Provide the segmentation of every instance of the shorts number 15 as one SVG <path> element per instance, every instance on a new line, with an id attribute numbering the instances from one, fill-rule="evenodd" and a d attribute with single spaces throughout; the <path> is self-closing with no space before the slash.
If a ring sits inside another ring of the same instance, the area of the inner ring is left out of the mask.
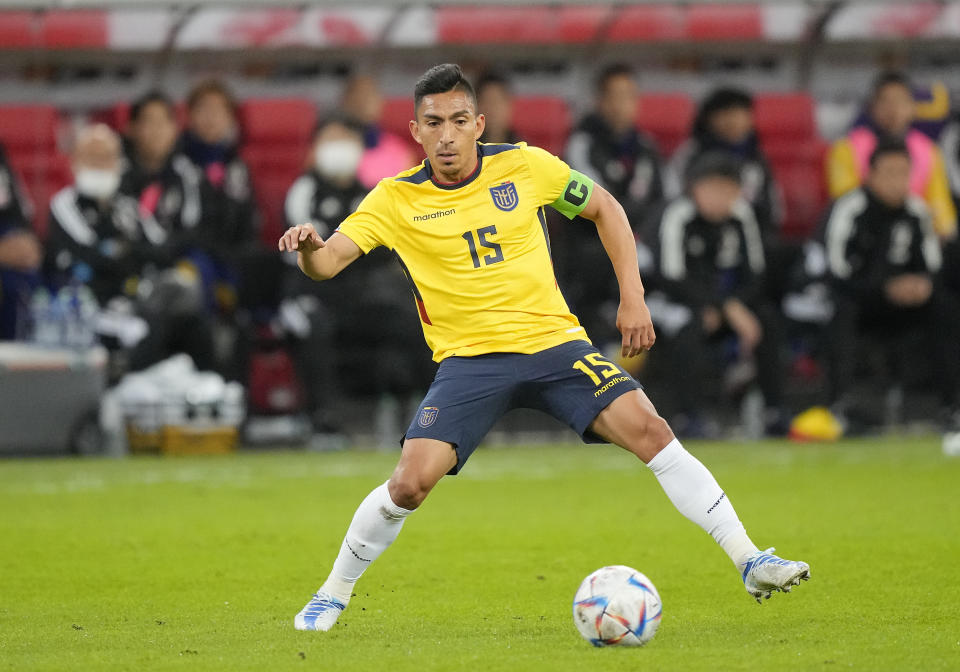
<path id="1" fill-rule="evenodd" d="M 597 386 L 601 385 L 601 375 L 605 381 L 616 375 L 621 373 L 620 369 L 615 365 L 598 353 L 590 353 L 580 360 L 575 361 L 572 367 L 586 374 L 593 382 Z"/>

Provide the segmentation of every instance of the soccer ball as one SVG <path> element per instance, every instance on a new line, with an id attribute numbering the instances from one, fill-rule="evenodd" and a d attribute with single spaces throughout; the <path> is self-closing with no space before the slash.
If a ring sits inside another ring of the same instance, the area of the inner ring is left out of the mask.
<path id="1" fill-rule="evenodd" d="M 641 572 L 626 566 L 616 565 L 598 569 L 584 579 L 573 599 L 573 620 L 580 634 L 595 646 L 641 646 L 654 637 L 660 622 L 662 610 L 660 597 L 652 582 Z"/>

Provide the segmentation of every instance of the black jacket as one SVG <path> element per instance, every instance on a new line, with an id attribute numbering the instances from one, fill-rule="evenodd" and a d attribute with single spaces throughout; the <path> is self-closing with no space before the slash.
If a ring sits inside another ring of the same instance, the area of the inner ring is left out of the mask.
<path id="1" fill-rule="evenodd" d="M 828 274 L 834 289 L 860 301 L 880 300 L 885 282 L 894 277 L 907 273 L 937 275 L 941 265 L 940 243 L 933 229 L 930 213 L 921 199 L 910 195 L 902 207 L 892 208 L 881 202 L 864 186 L 837 199 L 828 211 L 822 235 L 826 251 Z"/>
<path id="2" fill-rule="evenodd" d="M 568 140 L 565 155 L 571 167 L 588 175 L 612 194 L 624 208 L 635 232 L 649 215 L 651 209 L 663 200 L 663 189 L 660 158 L 652 143 L 635 128 L 620 137 L 616 136 L 605 121 L 599 115 L 593 114 L 584 118 Z"/>
<path id="3" fill-rule="evenodd" d="M 132 150 L 128 147 L 128 164 L 121 181 L 120 192 L 137 200 L 141 208 L 152 215 L 156 221 L 167 233 L 170 246 L 180 252 L 201 241 L 203 212 L 202 203 L 202 177 L 196 166 L 184 155 L 174 151 L 160 170 L 152 174 L 145 171 L 137 162 Z"/>
<path id="4" fill-rule="evenodd" d="M 663 292 L 670 301 L 698 310 L 708 306 L 720 307 L 728 298 L 736 298 L 747 304 L 756 304 L 763 296 L 762 280 L 765 269 L 765 258 L 759 228 L 750 205 L 744 199 L 738 202 L 733 216 L 719 223 L 712 223 L 699 215 L 691 198 L 681 197 L 670 202 L 664 209 L 656 224 L 656 233 L 648 239 L 653 252 L 655 271 L 649 283 L 652 289 Z"/>
<path id="5" fill-rule="evenodd" d="M 4 148 L 0 145 L 0 236 L 14 229 L 29 228 L 34 214 L 32 203 L 21 185 L 10 164 Z"/>
<path id="6" fill-rule="evenodd" d="M 56 285 L 75 279 L 89 285 L 100 303 L 104 303 L 112 297 L 126 293 L 128 280 L 142 275 L 149 266 L 160 267 L 168 265 L 172 259 L 165 231 L 149 213 L 142 212 L 136 199 L 122 194 L 115 195 L 103 208 L 97 202 L 81 195 L 71 186 L 61 190 L 51 199 L 49 229 L 46 245 L 45 270 L 48 278 Z"/>

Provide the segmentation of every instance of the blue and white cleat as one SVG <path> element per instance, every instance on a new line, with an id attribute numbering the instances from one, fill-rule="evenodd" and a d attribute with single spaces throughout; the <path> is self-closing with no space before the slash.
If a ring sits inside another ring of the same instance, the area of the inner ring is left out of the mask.
<path id="1" fill-rule="evenodd" d="M 313 631 L 327 631 L 331 629 L 347 605 L 324 591 L 318 591 L 307 604 L 295 617 L 295 626 L 296 630 Z"/>
<path id="2" fill-rule="evenodd" d="M 774 591 L 790 592 L 793 586 L 799 585 L 800 580 L 810 580 L 810 569 L 808 564 L 804 562 L 785 560 L 772 554 L 775 548 L 770 548 L 764 551 L 757 551 L 747 559 L 742 571 L 742 575 L 746 591 L 756 599 L 758 603 L 762 603 L 762 598 L 769 599 Z"/>

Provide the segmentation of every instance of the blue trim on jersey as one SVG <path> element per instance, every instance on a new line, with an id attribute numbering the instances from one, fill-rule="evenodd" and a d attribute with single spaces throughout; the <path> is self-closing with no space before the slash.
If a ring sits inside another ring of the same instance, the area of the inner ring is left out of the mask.
<path id="1" fill-rule="evenodd" d="M 413 183 L 419 185 L 431 180 L 431 176 L 429 168 L 429 163 L 425 161 L 425 165 L 418 171 L 411 176 L 397 177 L 396 181 Z"/>
<path id="2" fill-rule="evenodd" d="M 507 143 L 488 144 L 478 143 L 479 150 L 483 156 L 492 156 L 507 151 L 519 149 L 519 145 Z"/>
<path id="3" fill-rule="evenodd" d="M 542 228 L 548 250 L 548 254 L 550 254 L 552 261 L 552 251 L 546 216 L 543 205 L 537 211 L 537 216 Z"/>
<path id="4" fill-rule="evenodd" d="M 429 159 L 425 160 L 421 169 L 412 175 L 394 178 L 400 182 L 406 182 L 418 185 L 430 181 L 439 188 L 446 190 L 454 190 L 468 185 L 479 176 L 482 166 L 483 157 L 491 156 L 511 150 L 519 149 L 519 145 L 511 144 L 487 144 L 477 143 L 478 164 L 472 174 L 463 180 L 452 184 L 438 183 L 433 174 Z"/>

